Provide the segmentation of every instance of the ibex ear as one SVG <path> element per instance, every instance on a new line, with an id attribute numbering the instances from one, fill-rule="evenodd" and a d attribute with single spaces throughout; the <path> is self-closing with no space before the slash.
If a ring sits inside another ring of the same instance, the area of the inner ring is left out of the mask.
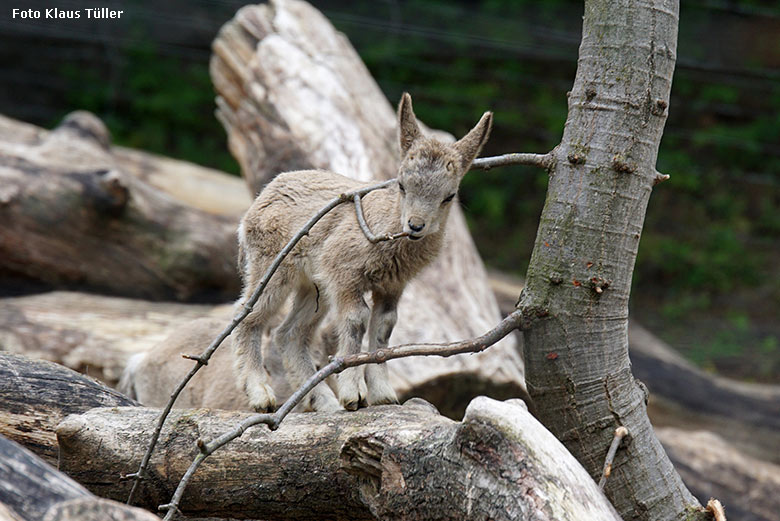
<path id="1" fill-rule="evenodd" d="M 453 145 L 459 153 L 461 157 L 461 166 L 464 173 L 468 170 L 472 162 L 477 156 L 481 149 L 488 139 L 492 125 L 493 116 L 492 112 L 485 112 L 475 127 L 466 135 Z"/>
<path id="2" fill-rule="evenodd" d="M 404 93 L 399 104 L 398 111 L 399 131 L 401 154 L 403 158 L 416 140 L 422 135 L 413 110 L 411 97 L 408 93 Z"/>

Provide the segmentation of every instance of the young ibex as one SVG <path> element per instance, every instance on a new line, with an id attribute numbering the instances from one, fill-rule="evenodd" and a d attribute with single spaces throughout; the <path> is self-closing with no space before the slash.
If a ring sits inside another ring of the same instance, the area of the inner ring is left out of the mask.
<path id="1" fill-rule="evenodd" d="M 404 287 L 441 249 L 447 217 L 461 180 L 489 136 L 493 115 L 488 111 L 465 137 L 451 145 L 424 136 L 417 123 L 409 94 L 404 94 L 398 108 L 401 157 L 396 185 L 368 193 L 363 199 L 364 216 L 374 233 L 393 232 L 401 225 L 408 238 L 371 244 L 361 232 L 353 205 L 341 205 L 326 215 L 286 258 L 247 318 L 236 327 L 234 344 L 237 376 L 255 410 L 266 411 L 275 407 L 275 397 L 262 358 L 260 340 L 265 323 L 292 290 L 295 294 L 291 311 L 272 336 L 272 347 L 280 350 L 289 381 L 295 389 L 316 371 L 308 348 L 318 324 L 329 309 L 337 328 L 339 356 L 360 352 L 363 337 L 367 329 L 369 351 L 386 346 L 396 321 L 396 307 Z M 243 218 L 239 228 L 239 262 L 244 284 L 240 306 L 252 293 L 275 256 L 308 219 L 333 198 L 366 185 L 328 171 L 299 171 L 280 174 L 262 190 Z M 321 382 L 310 394 L 308 408 L 321 411 L 354 410 L 360 405 L 397 403 L 395 392 L 389 384 L 385 364 L 346 369 L 337 379 L 338 401 L 330 387 Z M 371 292 L 372 309 L 363 298 Z"/>

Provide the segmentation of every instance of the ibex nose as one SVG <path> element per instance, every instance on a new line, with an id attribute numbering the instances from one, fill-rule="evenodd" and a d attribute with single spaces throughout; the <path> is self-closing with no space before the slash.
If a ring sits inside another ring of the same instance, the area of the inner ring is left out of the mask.
<path id="1" fill-rule="evenodd" d="M 419 232 L 423 230 L 425 226 L 425 223 L 421 221 L 414 221 L 413 219 L 409 219 L 408 222 L 409 228 L 414 232 Z"/>

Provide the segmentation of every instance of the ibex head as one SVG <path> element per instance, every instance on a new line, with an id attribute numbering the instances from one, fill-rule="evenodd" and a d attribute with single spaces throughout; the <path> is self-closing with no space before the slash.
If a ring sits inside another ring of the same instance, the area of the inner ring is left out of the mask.
<path id="1" fill-rule="evenodd" d="M 404 232 L 408 233 L 410 239 L 415 240 L 436 232 L 443 226 L 448 216 L 450 204 L 456 195 L 461 180 L 487 140 L 489 135 L 492 123 L 492 112 L 485 112 L 475 127 L 465 136 L 454 144 L 447 144 L 423 136 L 413 111 L 411 98 L 408 93 L 404 93 L 400 102 L 398 111 L 401 157 L 398 179 L 400 193 L 401 215 L 401 222 Z"/>

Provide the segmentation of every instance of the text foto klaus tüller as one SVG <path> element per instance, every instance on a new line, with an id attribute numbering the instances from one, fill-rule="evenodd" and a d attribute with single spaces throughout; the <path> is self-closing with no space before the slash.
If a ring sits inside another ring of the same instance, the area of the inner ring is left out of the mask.
<path id="1" fill-rule="evenodd" d="M 120 19 L 124 11 L 111 9 L 105 7 L 78 9 L 62 9 L 54 7 L 41 10 L 35 9 L 20 9 L 16 8 L 12 9 L 12 18 L 31 19 L 78 19 L 82 18 L 91 19 Z"/>

